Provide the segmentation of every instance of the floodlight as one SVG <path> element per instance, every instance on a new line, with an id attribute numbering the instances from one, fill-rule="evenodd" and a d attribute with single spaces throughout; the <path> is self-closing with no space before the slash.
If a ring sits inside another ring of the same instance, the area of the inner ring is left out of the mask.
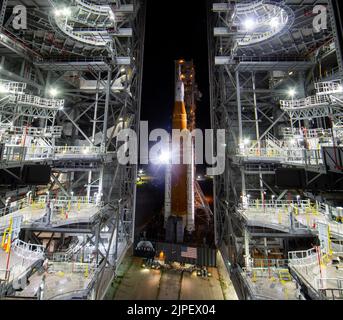
<path id="1" fill-rule="evenodd" d="M 253 29 L 255 25 L 255 21 L 251 18 L 247 18 L 243 23 L 245 29 L 249 31 Z"/>
<path id="2" fill-rule="evenodd" d="M 280 24 L 279 18 L 278 17 L 274 17 L 270 20 L 269 24 L 271 28 L 278 28 Z"/>
<path id="3" fill-rule="evenodd" d="M 288 94 L 290 97 L 294 97 L 296 93 L 296 90 L 294 88 L 290 88 L 292 89 L 289 89 Z"/>
<path id="4" fill-rule="evenodd" d="M 50 88 L 49 91 L 49 95 L 53 97 L 56 97 L 58 94 L 59 93 L 57 89 L 55 88 Z"/>

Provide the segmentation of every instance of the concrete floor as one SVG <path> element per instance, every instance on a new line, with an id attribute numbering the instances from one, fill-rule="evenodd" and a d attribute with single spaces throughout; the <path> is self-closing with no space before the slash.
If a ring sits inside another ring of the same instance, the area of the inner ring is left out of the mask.
<path id="1" fill-rule="evenodd" d="M 142 260 L 137 258 L 133 258 L 133 262 L 131 266 L 123 278 L 115 294 L 115 300 L 156 300 L 158 293 L 158 289 L 160 281 L 161 276 L 161 272 L 158 270 L 143 269 L 141 266 Z"/>
<path id="2" fill-rule="evenodd" d="M 309 266 L 293 266 L 292 269 L 309 285 L 314 289 L 317 290 L 318 286 L 318 279 L 331 279 L 333 280 L 324 281 L 325 286 L 332 288 L 336 288 L 338 283 L 333 279 L 343 279 L 343 268 L 336 269 L 335 265 L 332 264 L 332 259 L 329 259 L 326 263 L 320 265 L 316 264 Z"/>
<path id="3" fill-rule="evenodd" d="M 212 274 L 212 277 L 206 278 L 199 277 L 195 274 L 185 273 L 183 274 L 182 285 L 181 291 L 180 300 L 224 300 L 224 295 L 220 284 L 219 275 L 217 269 L 213 268 L 209 268 L 209 270 Z"/>
<path id="4" fill-rule="evenodd" d="M 266 299 L 279 300 L 298 300 L 299 292 L 297 288 L 296 282 L 293 278 L 292 281 L 283 281 L 278 278 L 278 274 L 274 273 L 270 277 L 266 275 L 266 276 L 254 278 L 245 275 L 247 280 L 249 284 L 253 290 L 255 295 L 262 297 L 266 297 Z"/>
<path id="5" fill-rule="evenodd" d="M 87 278 L 83 273 L 55 272 L 50 272 L 46 274 L 45 285 L 43 299 L 45 300 L 54 299 L 63 299 L 63 295 L 70 293 L 77 293 L 85 290 L 92 279 L 91 273 Z M 22 291 L 17 293 L 18 296 L 28 297 L 32 297 L 37 295 L 38 288 L 42 282 L 43 275 L 37 272 L 32 276 L 30 278 L 30 284 Z"/>
<path id="6" fill-rule="evenodd" d="M 194 273 L 181 272 L 174 270 L 159 270 L 145 269 L 141 268 L 142 259 L 138 258 L 131 258 L 133 263 L 131 265 L 123 276 L 114 295 L 114 300 L 224 300 L 224 296 L 218 271 L 214 268 L 209 268 L 212 273 L 212 277 L 208 278 L 197 277 Z M 236 300 L 238 296 L 234 295 L 228 299 Z"/>
<path id="7" fill-rule="evenodd" d="M 29 260 L 22 257 L 18 255 L 12 250 L 10 256 L 8 269 L 10 270 L 10 276 L 9 281 L 11 281 L 24 274 L 34 265 L 34 263 L 38 261 L 39 260 Z M 5 279 L 5 270 L 6 270 L 8 254 L 2 249 L 0 249 L 0 279 Z"/>

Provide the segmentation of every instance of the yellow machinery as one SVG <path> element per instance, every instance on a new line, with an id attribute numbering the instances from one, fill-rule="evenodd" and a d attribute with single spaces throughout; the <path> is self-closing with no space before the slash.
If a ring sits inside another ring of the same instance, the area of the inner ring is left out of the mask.
<path id="1" fill-rule="evenodd" d="M 11 240 L 13 228 L 13 219 L 11 216 L 10 220 L 10 224 L 9 227 L 5 229 L 2 239 L 1 246 L 3 250 L 7 253 L 11 252 L 10 251 L 11 245 Z"/>

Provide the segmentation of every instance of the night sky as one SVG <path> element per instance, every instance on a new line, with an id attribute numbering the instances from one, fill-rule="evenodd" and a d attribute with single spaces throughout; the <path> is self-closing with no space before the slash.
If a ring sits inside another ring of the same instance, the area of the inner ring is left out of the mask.
<path id="1" fill-rule="evenodd" d="M 203 94 L 202 101 L 197 104 L 197 127 L 201 129 L 206 129 L 210 128 L 209 88 L 208 71 L 207 34 L 206 9 L 206 0 L 180 0 L 166 1 L 148 0 L 146 22 L 145 51 L 143 81 L 142 104 L 142 109 L 141 120 L 145 120 L 149 121 L 149 129 L 163 128 L 171 131 L 172 112 L 174 101 L 174 61 L 180 59 L 193 60 L 195 65 L 196 73 L 196 78 L 200 92 Z"/>

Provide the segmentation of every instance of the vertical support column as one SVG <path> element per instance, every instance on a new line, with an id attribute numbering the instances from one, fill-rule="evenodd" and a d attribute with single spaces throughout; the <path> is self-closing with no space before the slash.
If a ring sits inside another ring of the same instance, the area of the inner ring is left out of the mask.
<path id="1" fill-rule="evenodd" d="M 0 27 L 4 26 L 3 25 L 6 11 L 8 0 L 2 0 L 2 4 L 0 14 Z"/>
<path id="2" fill-rule="evenodd" d="M 257 106 L 256 86 L 256 81 L 255 72 L 252 72 L 252 78 L 253 92 L 254 110 L 255 122 L 256 134 L 256 138 L 258 145 L 259 151 L 261 147 L 261 143 L 259 129 L 259 120 Z"/>
<path id="3" fill-rule="evenodd" d="M 236 85 L 237 103 L 238 122 L 239 126 L 239 146 L 243 141 L 243 132 L 242 121 L 241 102 L 240 84 L 239 75 L 239 71 L 236 71 Z"/>
<path id="4" fill-rule="evenodd" d="M 101 146 L 101 152 L 105 153 L 106 152 L 107 136 L 108 122 L 109 102 L 110 97 L 111 81 L 112 72 L 110 68 L 108 71 L 107 83 L 106 92 L 105 107 L 104 111 L 103 128 L 103 134 Z"/>
<path id="5" fill-rule="evenodd" d="M 242 121 L 241 102 L 240 83 L 239 75 L 239 71 L 236 71 L 235 76 L 236 74 L 236 86 L 237 106 L 238 121 L 239 133 L 239 140 L 238 144 L 240 149 L 242 148 L 243 138 L 243 130 Z M 242 189 L 242 196 L 243 204 L 245 203 L 246 199 L 246 192 L 245 175 L 244 168 L 241 168 Z"/>
<path id="6" fill-rule="evenodd" d="M 342 1 L 333 0 L 329 0 L 329 4 L 328 6 L 332 29 L 335 42 L 337 59 L 338 61 L 340 77 L 343 78 L 343 21 L 342 17 L 343 11 Z"/>
<path id="7" fill-rule="evenodd" d="M 95 139 L 96 130 L 97 118 L 98 105 L 99 93 L 99 86 L 101 73 L 99 72 L 96 89 L 95 103 L 94 108 L 93 123 L 92 134 L 92 138 L 91 140 L 94 145 Z M 87 196 L 87 199 L 90 199 L 91 188 L 92 178 L 92 170 L 90 170 L 88 174 Z"/>
<path id="8" fill-rule="evenodd" d="M 265 254 L 265 258 L 268 259 L 268 246 L 267 239 L 265 236 L 264 241 L 264 246 Z"/>
<path id="9" fill-rule="evenodd" d="M 245 227 L 244 232 L 244 244 L 245 254 L 244 256 L 245 260 L 245 264 L 247 271 L 250 271 L 251 267 L 250 262 L 250 258 L 249 241 L 250 239 L 249 234 L 247 229 Z"/>
<path id="10" fill-rule="evenodd" d="M 241 172 L 241 178 L 242 188 L 242 192 L 241 197 L 242 195 L 242 200 L 243 206 L 248 206 L 248 202 L 246 190 L 245 172 L 245 171 L 243 167 L 240 168 Z"/>

